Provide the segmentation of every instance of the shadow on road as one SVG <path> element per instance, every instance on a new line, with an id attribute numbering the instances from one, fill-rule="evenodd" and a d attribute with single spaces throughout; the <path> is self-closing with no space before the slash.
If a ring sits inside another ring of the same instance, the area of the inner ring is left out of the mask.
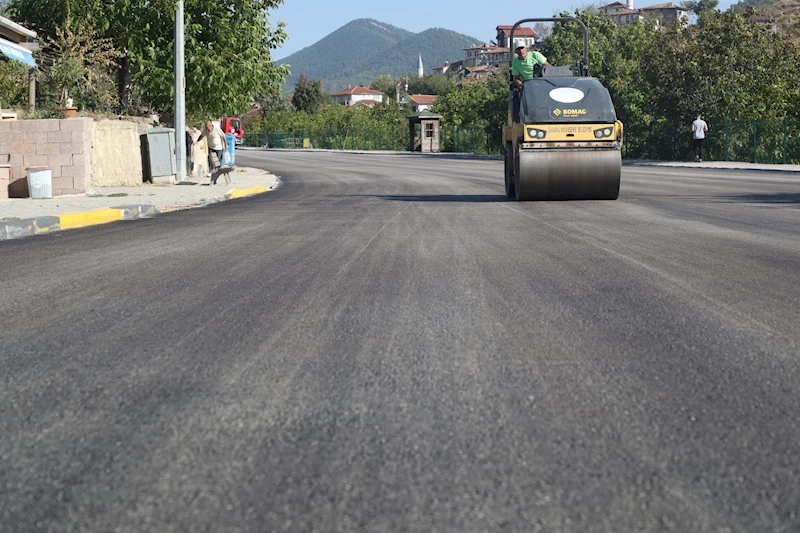
<path id="1" fill-rule="evenodd" d="M 441 195 L 376 195 L 377 198 L 394 201 L 413 202 L 432 202 L 455 203 L 484 203 L 507 202 L 512 200 L 503 195 L 492 195 L 480 194 L 470 195 L 445 194 Z"/>

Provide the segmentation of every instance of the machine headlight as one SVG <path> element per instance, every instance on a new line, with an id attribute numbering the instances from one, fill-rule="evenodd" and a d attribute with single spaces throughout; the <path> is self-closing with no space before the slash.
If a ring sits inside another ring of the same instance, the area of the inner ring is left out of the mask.
<path id="1" fill-rule="evenodd" d="M 602 138 L 611 136 L 613 132 L 613 128 L 602 128 L 604 129 L 599 129 L 594 131 L 594 133 L 595 137 L 599 139 Z"/>
<path id="2" fill-rule="evenodd" d="M 546 132 L 542 130 L 539 130 L 535 128 L 528 128 L 527 132 L 528 132 L 529 137 L 533 139 L 541 139 L 545 138 L 546 134 Z"/>

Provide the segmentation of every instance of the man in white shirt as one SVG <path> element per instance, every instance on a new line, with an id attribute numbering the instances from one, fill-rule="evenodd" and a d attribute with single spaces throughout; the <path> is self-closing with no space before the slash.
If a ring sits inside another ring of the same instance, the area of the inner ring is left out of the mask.
<path id="1" fill-rule="evenodd" d="M 195 142 L 196 145 L 205 137 L 208 145 L 209 169 L 211 177 L 211 184 L 216 184 L 217 175 L 215 171 L 221 166 L 222 157 L 224 152 L 228 149 L 226 136 L 219 127 L 213 125 L 212 121 L 206 121 L 204 130 Z"/>
<path id="2" fill-rule="evenodd" d="M 702 162 L 702 144 L 708 129 L 707 123 L 701 118 L 701 114 L 698 114 L 696 119 L 692 124 L 693 144 L 696 158 L 696 162 Z"/>

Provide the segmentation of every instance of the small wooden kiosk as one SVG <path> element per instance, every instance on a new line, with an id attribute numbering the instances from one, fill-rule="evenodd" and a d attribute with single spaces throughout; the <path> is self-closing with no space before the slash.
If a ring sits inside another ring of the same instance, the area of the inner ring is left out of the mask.
<path id="1" fill-rule="evenodd" d="M 422 111 L 407 117 L 409 128 L 410 139 L 409 150 L 419 152 L 440 152 L 440 128 L 441 116 L 431 112 L 426 111 Z"/>

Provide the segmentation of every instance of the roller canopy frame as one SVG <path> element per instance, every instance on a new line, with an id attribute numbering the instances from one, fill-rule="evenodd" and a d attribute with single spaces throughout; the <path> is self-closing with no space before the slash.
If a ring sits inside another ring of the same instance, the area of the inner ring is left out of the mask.
<path id="1" fill-rule="evenodd" d="M 522 19 L 513 25 L 509 37 L 509 47 L 510 51 L 509 58 L 509 74 L 512 68 L 514 55 L 513 44 L 514 35 L 518 27 L 523 24 L 531 22 L 574 22 L 580 25 L 583 30 L 584 35 L 583 58 L 581 66 L 581 71 L 580 76 L 589 77 L 589 60 L 588 51 L 589 33 L 588 28 L 584 22 L 577 18 L 569 16 L 570 17 L 534 18 Z"/>

